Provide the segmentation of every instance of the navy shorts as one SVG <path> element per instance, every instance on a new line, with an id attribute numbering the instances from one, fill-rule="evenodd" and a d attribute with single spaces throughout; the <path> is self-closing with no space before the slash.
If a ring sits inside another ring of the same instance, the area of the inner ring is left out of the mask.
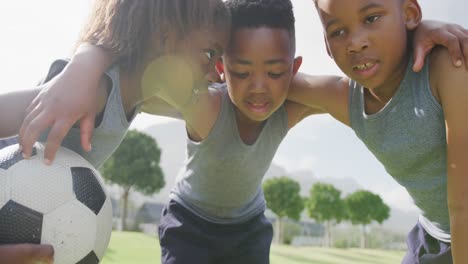
<path id="1" fill-rule="evenodd" d="M 452 264 L 451 246 L 450 243 L 443 242 L 438 240 L 434 238 L 426 232 L 419 222 L 410 232 L 407 239 L 408 251 L 401 264 Z"/>
<path id="2" fill-rule="evenodd" d="M 161 264 L 268 264 L 273 233 L 272 225 L 263 213 L 244 223 L 238 224 L 218 224 L 207 221 L 195 215 L 174 201 L 170 201 L 169 203 L 163 210 L 158 231 L 160 240 L 161 250 Z"/>

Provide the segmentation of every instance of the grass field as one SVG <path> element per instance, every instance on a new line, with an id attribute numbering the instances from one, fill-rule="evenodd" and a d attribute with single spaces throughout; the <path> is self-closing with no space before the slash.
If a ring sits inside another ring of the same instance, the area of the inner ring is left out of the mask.
<path id="1" fill-rule="evenodd" d="M 397 251 L 364 250 L 360 249 L 332 249 L 322 248 L 279 246 L 273 245 L 271 253 L 271 264 L 369 264 L 389 264 L 400 263 L 405 252 Z M 160 263 L 160 254 L 159 245 L 157 239 L 140 233 L 120 232 L 113 232 L 110 244 L 102 263 L 107 264 L 156 264 Z"/>

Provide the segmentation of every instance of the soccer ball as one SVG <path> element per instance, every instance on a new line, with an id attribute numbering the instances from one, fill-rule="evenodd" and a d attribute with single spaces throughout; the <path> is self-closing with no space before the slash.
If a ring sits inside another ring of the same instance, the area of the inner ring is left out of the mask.
<path id="1" fill-rule="evenodd" d="M 54 248 L 54 264 L 83 263 L 87 264 L 98 263 L 102 258 L 108 245 L 112 229 L 112 210 L 110 198 L 105 193 L 99 172 L 86 160 L 71 150 L 61 147 L 57 153 L 54 163 L 48 166 L 43 163 L 44 146 L 38 143 L 34 146 L 32 158 L 24 160 L 17 144 L 0 150 L 0 245 L 25 243 L 42 244 L 51 244 Z"/>

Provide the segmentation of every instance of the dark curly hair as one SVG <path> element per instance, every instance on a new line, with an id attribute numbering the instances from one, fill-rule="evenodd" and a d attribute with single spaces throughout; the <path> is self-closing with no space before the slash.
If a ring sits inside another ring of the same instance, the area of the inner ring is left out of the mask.
<path id="1" fill-rule="evenodd" d="M 225 2 L 231 14 L 232 18 L 231 30 L 234 31 L 241 28 L 251 28 L 264 27 L 262 26 L 273 28 L 286 29 L 290 34 L 293 43 L 295 43 L 295 19 L 292 4 L 290 0 L 229 0 Z"/>

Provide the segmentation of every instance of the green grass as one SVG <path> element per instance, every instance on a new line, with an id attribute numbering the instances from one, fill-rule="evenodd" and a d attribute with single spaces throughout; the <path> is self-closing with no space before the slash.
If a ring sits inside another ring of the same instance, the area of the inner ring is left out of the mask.
<path id="1" fill-rule="evenodd" d="M 400 263 L 405 252 L 397 251 L 369 250 L 357 249 L 336 249 L 303 247 L 294 247 L 273 245 L 270 256 L 271 264 L 369 264 L 389 264 Z M 139 233 L 125 232 L 113 232 L 110 244 L 102 263 L 107 264 L 160 264 L 160 249 L 159 244 L 156 238 Z"/>
<path id="2" fill-rule="evenodd" d="M 109 246 L 101 263 L 106 264 L 155 264 L 160 263 L 160 252 L 159 241 L 154 237 L 149 236 L 142 233 L 126 232 L 113 232 Z"/>
<path id="3" fill-rule="evenodd" d="M 347 249 L 325 248 L 299 247 L 281 246 L 273 245 L 272 247 L 270 256 L 271 264 L 303 264 L 307 263 L 322 264 L 389 264 L 400 263 L 404 255 L 404 252 L 398 251 L 371 250 L 369 249 Z"/>

